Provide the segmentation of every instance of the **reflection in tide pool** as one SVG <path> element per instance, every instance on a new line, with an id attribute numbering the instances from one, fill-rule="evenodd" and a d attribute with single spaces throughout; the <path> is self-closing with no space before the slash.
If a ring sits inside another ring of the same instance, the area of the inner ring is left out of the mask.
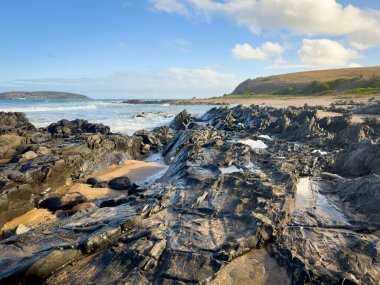
<path id="1" fill-rule="evenodd" d="M 296 205 L 293 213 L 299 213 L 303 211 L 307 211 L 313 214 L 314 216 L 327 221 L 332 224 L 336 224 L 349 225 L 349 223 L 345 217 L 342 211 L 325 196 L 318 191 L 318 182 L 312 180 L 308 177 L 304 177 L 299 179 L 297 186 L 296 199 Z"/>
<path id="2" fill-rule="evenodd" d="M 253 149 L 264 149 L 268 147 L 262 140 L 255 140 L 249 139 L 245 139 L 243 140 L 239 140 L 238 142 L 249 146 Z"/>

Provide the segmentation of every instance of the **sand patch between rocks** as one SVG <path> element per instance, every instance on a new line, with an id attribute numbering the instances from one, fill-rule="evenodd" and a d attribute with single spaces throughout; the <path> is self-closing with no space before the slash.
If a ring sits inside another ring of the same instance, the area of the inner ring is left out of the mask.
<path id="1" fill-rule="evenodd" d="M 128 176 L 132 182 L 138 184 L 149 178 L 164 169 L 165 165 L 153 162 L 149 162 L 133 160 L 128 160 L 120 165 L 114 165 L 104 170 L 87 176 L 86 178 L 93 177 L 103 180 L 109 181 L 114 178 L 122 176 Z M 85 196 L 89 200 L 91 200 L 121 195 L 122 194 L 126 194 L 129 192 L 125 190 L 115 190 L 108 188 L 92 188 L 92 186 L 84 183 L 76 183 L 69 187 L 66 193 L 78 192 Z"/>
<path id="2" fill-rule="evenodd" d="M 57 220 L 57 217 L 47 209 L 38 209 L 36 208 L 29 211 L 23 215 L 16 218 L 6 223 L 2 229 L 2 231 L 11 230 L 18 226 L 19 224 L 23 224 L 27 227 L 31 228 L 51 223 Z"/>

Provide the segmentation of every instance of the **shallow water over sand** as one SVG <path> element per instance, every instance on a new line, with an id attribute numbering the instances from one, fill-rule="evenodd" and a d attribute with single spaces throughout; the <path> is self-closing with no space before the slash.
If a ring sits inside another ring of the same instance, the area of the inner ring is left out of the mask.
<path id="1" fill-rule="evenodd" d="M 132 160 L 126 160 L 123 164 L 119 165 L 115 165 L 111 166 L 104 170 L 90 175 L 86 178 L 95 177 L 99 179 L 108 181 L 116 177 L 125 176 L 129 177 L 131 181 L 141 186 L 154 182 L 154 180 L 160 177 L 167 168 L 167 167 L 159 162 L 151 162 Z M 95 199 L 121 195 L 121 194 L 125 194 L 129 191 L 117 190 L 113 190 L 109 188 L 92 188 L 92 186 L 84 183 L 76 183 L 71 186 L 67 192 L 78 192 L 85 196 L 88 199 Z"/>

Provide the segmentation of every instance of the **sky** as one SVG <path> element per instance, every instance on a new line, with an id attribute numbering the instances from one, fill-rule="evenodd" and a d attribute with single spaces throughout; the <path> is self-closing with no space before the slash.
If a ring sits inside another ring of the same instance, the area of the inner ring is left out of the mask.
<path id="1" fill-rule="evenodd" d="M 231 92 L 241 82 L 249 78 L 309 70 L 380 65 L 380 0 L 161 0 L 0 0 L 0 92 L 11 91 L 39 91 L 44 90 L 80 93 L 95 98 L 181 98 L 218 96 Z"/>

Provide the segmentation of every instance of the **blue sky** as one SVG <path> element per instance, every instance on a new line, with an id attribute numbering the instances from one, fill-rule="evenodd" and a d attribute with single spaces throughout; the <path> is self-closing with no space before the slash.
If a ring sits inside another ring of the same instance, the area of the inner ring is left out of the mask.
<path id="1" fill-rule="evenodd" d="M 174 98 L 215 96 L 231 92 L 238 83 L 246 79 L 261 76 L 306 70 L 380 65 L 380 1 L 305 0 L 109 0 L 0 0 L 0 91 L 23 90 L 55 90 L 82 93 L 95 98 Z"/>

